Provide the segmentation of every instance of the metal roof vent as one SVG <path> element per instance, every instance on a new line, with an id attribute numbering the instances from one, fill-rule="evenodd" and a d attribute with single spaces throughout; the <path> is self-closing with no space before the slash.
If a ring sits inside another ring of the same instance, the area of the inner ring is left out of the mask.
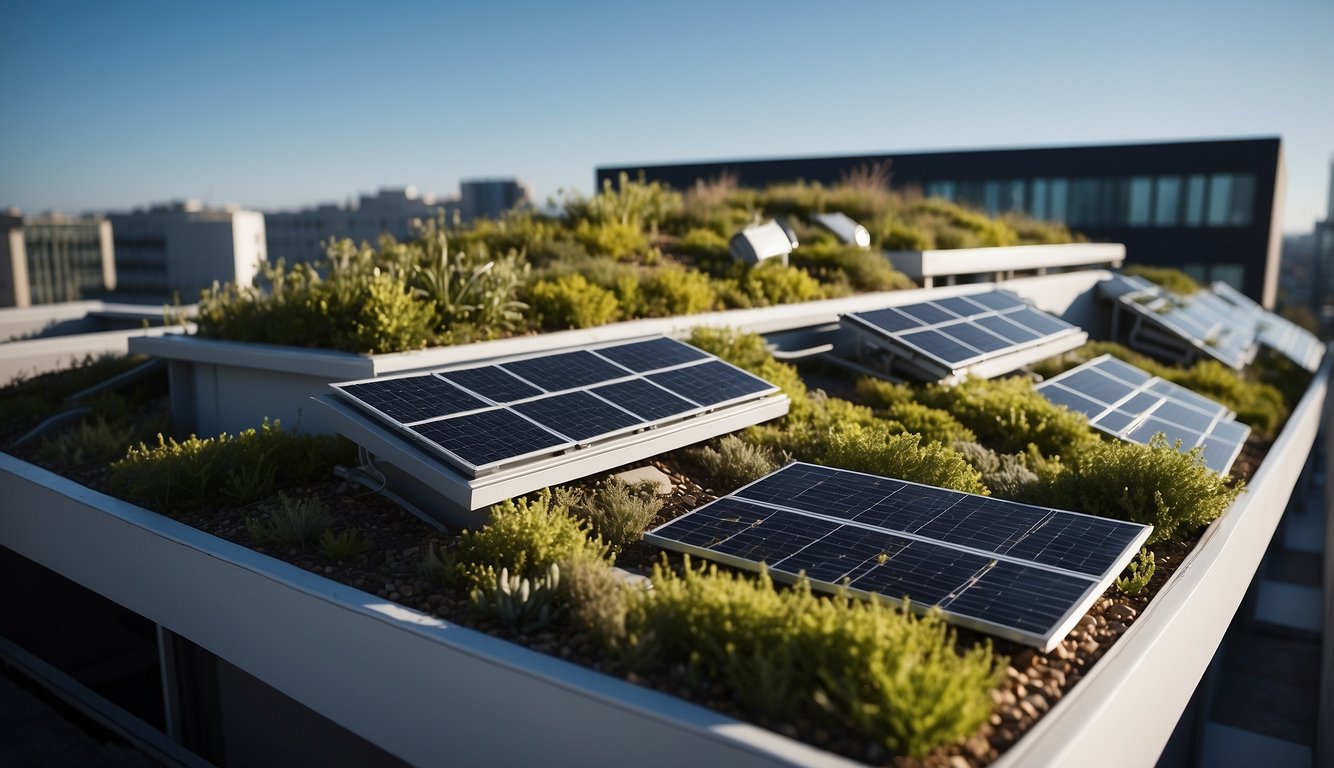
<path id="1" fill-rule="evenodd" d="M 871 240 L 868 230 L 857 222 L 841 212 L 832 212 L 834 213 L 812 214 L 812 220 L 830 231 L 842 242 L 846 244 L 853 244 L 864 249 L 869 249 Z"/>
<path id="2" fill-rule="evenodd" d="M 729 243 L 729 249 L 734 259 L 754 265 L 772 258 L 780 258 L 785 266 L 788 262 L 788 256 L 796 244 L 794 238 L 789 236 L 788 230 L 773 219 L 762 224 L 746 228 L 732 237 Z"/>

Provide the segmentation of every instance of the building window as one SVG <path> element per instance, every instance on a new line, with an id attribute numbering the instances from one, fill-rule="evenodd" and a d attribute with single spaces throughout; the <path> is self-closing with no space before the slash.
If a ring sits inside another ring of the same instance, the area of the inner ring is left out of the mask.
<path id="1" fill-rule="evenodd" d="M 1074 226 L 1095 226 L 1099 225 L 1101 179 L 1075 179 L 1071 186 L 1068 223 Z"/>
<path id="2" fill-rule="evenodd" d="M 948 180 L 937 180 L 928 182 L 926 190 L 927 197 L 934 197 L 941 198 L 952 201 L 955 199 L 955 182 Z"/>
<path id="3" fill-rule="evenodd" d="M 1127 215 L 1127 225 L 1134 227 L 1141 227 L 1148 226 L 1151 219 L 1153 180 L 1149 177 L 1132 177 L 1129 181 L 1128 189 L 1129 195 Z"/>
<path id="4" fill-rule="evenodd" d="M 1049 217 L 1048 194 L 1049 180 L 1042 178 L 1032 180 L 1031 191 L 1031 200 L 1028 210 L 1035 219 L 1044 220 Z"/>
<path id="5" fill-rule="evenodd" d="M 1025 181 L 1021 179 L 1013 179 L 1002 182 L 1002 191 L 1001 212 L 1024 211 Z"/>
<path id="6" fill-rule="evenodd" d="M 1212 226 L 1225 226 L 1229 223 L 1230 203 L 1233 185 L 1233 176 L 1229 174 L 1213 174 L 1209 180 L 1208 206 L 1207 225 Z"/>
<path id="7" fill-rule="evenodd" d="M 1178 176 L 1159 176 L 1157 181 L 1154 222 L 1155 226 L 1171 227 L 1178 226 L 1181 195 L 1182 179 Z"/>
<path id="8" fill-rule="evenodd" d="M 1233 263 L 1220 263 L 1211 265 L 1210 274 L 1211 279 L 1215 281 L 1221 281 L 1238 290 L 1242 290 L 1242 285 L 1244 278 L 1245 270 L 1241 264 Z"/>
<path id="9" fill-rule="evenodd" d="M 1206 177 L 1202 175 L 1191 175 L 1188 179 L 1184 222 L 1185 226 L 1197 227 L 1203 224 L 1204 219 L 1206 188 Z"/>
<path id="10" fill-rule="evenodd" d="M 1049 195 L 1049 219 L 1063 222 L 1067 220 L 1068 180 L 1061 178 L 1051 179 Z"/>

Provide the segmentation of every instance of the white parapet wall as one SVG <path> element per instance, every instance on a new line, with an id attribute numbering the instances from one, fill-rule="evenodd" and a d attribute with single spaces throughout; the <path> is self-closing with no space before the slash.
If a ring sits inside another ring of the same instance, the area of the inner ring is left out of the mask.
<path id="1" fill-rule="evenodd" d="M 895 267 L 926 287 L 941 283 L 952 285 L 958 277 L 984 276 L 984 279 L 1000 281 L 1013 278 L 1016 273 L 1029 272 L 1044 274 L 1049 270 L 1064 270 L 1077 267 L 1120 267 L 1125 259 L 1125 245 L 1113 243 L 1072 243 L 938 250 L 885 252 L 887 257 Z"/>

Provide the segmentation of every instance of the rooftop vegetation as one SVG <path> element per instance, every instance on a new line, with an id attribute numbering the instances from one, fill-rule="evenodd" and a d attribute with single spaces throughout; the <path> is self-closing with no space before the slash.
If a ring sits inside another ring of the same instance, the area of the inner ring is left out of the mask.
<path id="1" fill-rule="evenodd" d="M 202 293 L 197 318 L 200 336 L 371 353 L 394 352 L 535 331 L 590 327 L 625 319 L 692 314 L 717 309 L 758 307 L 913 286 L 880 252 L 890 250 L 1069 242 L 1073 237 L 1063 226 L 1013 217 L 994 219 L 946 201 L 889 191 L 885 177 L 868 172 L 831 187 L 802 182 L 749 191 L 725 179 L 681 191 L 625 178 L 590 197 L 566 196 L 560 217 L 526 211 L 458 227 L 441 220 L 423 222 L 415 239 L 401 244 L 387 237 L 374 245 L 343 240 L 329 243 L 326 260 L 313 264 L 264 263 L 255 286 L 216 285 Z M 786 217 L 801 242 L 787 266 L 772 262 L 753 267 L 731 261 L 727 239 L 745 226 L 776 216 Z M 841 244 L 831 234 L 809 222 L 810 213 L 841 210 L 864 223 L 874 238 L 871 251 Z"/>

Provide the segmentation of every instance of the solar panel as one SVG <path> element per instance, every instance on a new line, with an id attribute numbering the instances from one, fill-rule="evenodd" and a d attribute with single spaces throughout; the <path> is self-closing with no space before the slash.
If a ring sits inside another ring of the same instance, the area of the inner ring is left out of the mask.
<path id="1" fill-rule="evenodd" d="M 834 593 L 842 589 L 895 602 L 905 598 L 918 610 L 937 605 L 949 621 L 1047 649 L 1057 644 L 1136 553 L 1152 527 L 978 496 L 835 468 L 795 462 L 731 494 L 645 533 L 646 542 L 756 571 L 763 562 L 775 577 L 791 581 L 804 573 L 814 587 Z"/>
<path id="2" fill-rule="evenodd" d="M 1103 355 L 1041 383 L 1035 388 L 1050 401 L 1086 415 L 1092 426 L 1121 439 L 1146 445 L 1154 435 L 1162 431 L 1170 442 L 1180 440 L 1184 451 L 1200 446 L 1206 466 L 1220 474 L 1229 470 L 1249 434 L 1249 427 L 1236 421 L 1231 410 L 1190 390 L 1150 374 L 1108 355 Z"/>
<path id="3" fill-rule="evenodd" d="M 984 293 L 943 298 L 914 304 L 843 315 L 842 320 L 862 337 L 869 338 L 874 353 L 888 353 L 891 364 L 898 361 L 911 373 L 920 373 L 923 378 L 938 379 L 956 376 L 981 363 L 1001 360 L 1016 353 L 1064 341 L 1065 345 L 1049 353 L 1056 354 L 1082 342 L 1086 335 L 1075 326 L 1031 307 L 1016 296 L 1003 290 Z M 1035 358 L 1025 358 L 1008 367 L 997 366 L 992 375 L 1007 372 Z"/>
<path id="4" fill-rule="evenodd" d="M 1233 311 L 1248 314 L 1258 328 L 1259 341 L 1310 372 L 1317 371 L 1324 355 L 1326 345 L 1311 332 L 1276 313 L 1267 310 L 1244 294 L 1224 282 L 1214 282 L 1210 288 L 1217 299 Z"/>
<path id="5" fill-rule="evenodd" d="M 1250 363 L 1255 354 L 1256 326 L 1248 315 L 1228 311 L 1216 298 L 1204 291 L 1188 296 L 1173 293 L 1139 277 L 1124 275 L 1115 275 L 1099 284 L 1100 294 L 1132 312 L 1137 321 L 1129 334 L 1130 346 L 1152 354 L 1174 354 L 1179 357 L 1206 355 L 1238 370 Z"/>
<path id="6" fill-rule="evenodd" d="M 572 351 L 542 354 L 490 365 L 450 369 L 402 377 L 331 384 L 336 393 L 471 476 L 585 446 L 778 394 L 777 388 L 767 382 L 684 343 L 662 337 Z"/>

